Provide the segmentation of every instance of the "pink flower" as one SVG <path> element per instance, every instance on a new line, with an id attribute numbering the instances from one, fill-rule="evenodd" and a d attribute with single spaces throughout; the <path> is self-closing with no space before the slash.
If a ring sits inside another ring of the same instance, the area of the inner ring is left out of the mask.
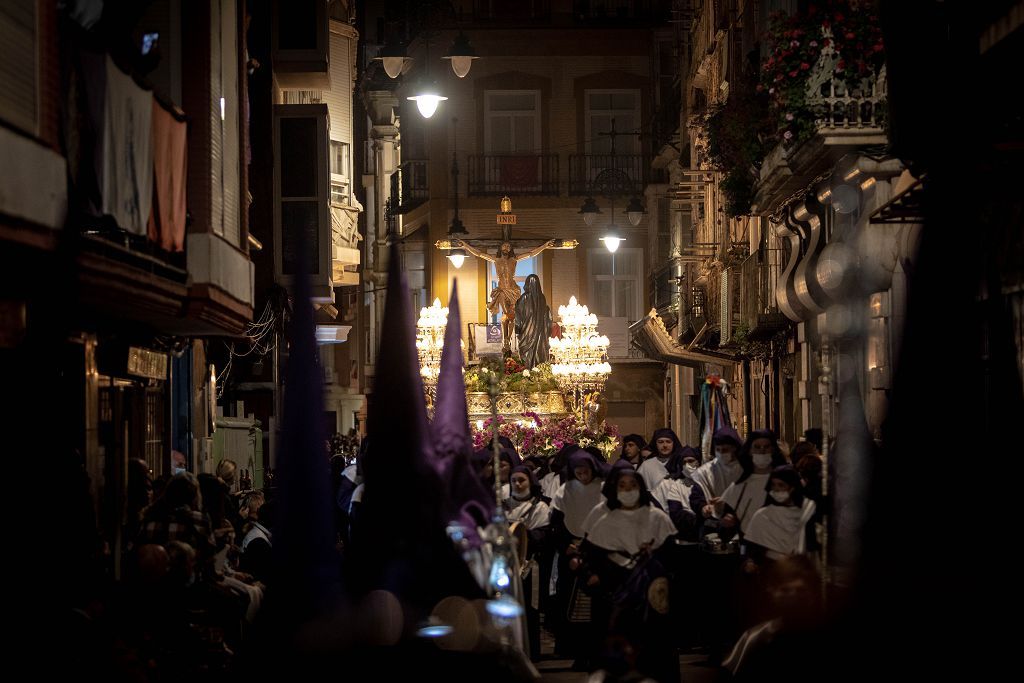
<path id="1" fill-rule="evenodd" d="M 797 47 L 800 45 L 799 41 L 793 40 L 790 42 L 790 46 L 793 47 Z"/>
<path id="2" fill-rule="evenodd" d="M 811 40 L 809 44 L 810 47 L 816 47 L 818 46 L 818 42 L 814 40 Z"/>
<path id="3" fill-rule="evenodd" d="M 787 121 L 791 121 L 795 118 L 794 117 L 792 113 L 788 113 L 784 116 Z"/>
<path id="4" fill-rule="evenodd" d="M 787 130 L 783 135 L 784 139 L 789 140 L 791 139 L 793 135 L 792 132 Z"/>
<path id="5" fill-rule="evenodd" d="M 795 71 L 790 71 L 789 74 L 790 77 L 795 77 L 798 75 L 798 71 L 794 70 Z"/>
<path id="6" fill-rule="evenodd" d="M 774 94 L 775 90 L 774 88 L 769 88 L 768 93 L 770 94 Z"/>

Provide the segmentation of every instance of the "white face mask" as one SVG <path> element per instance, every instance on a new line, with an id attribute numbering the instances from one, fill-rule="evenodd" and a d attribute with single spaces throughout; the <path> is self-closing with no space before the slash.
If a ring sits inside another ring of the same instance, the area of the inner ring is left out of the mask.
<path id="1" fill-rule="evenodd" d="M 688 464 L 684 464 L 683 469 L 683 473 L 687 476 L 691 477 L 695 473 L 698 468 L 698 465 Z"/>
<path id="2" fill-rule="evenodd" d="M 753 465 L 758 468 L 764 468 L 770 465 L 772 460 L 772 453 L 767 453 L 763 454 L 755 453 L 752 456 Z"/>
<path id="3" fill-rule="evenodd" d="M 784 503 L 790 500 L 790 491 L 771 491 L 770 496 L 778 503 Z"/>
<path id="4" fill-rule="evenodd" d="M 513 489 L 512 494 L 512 498 L 519 501 L 523 501 L 529 499 L 531 496 L 531 492 L 528 488 L 522 495 Z"/>
<path id="5" fill-rule="evenodd" d="M 617 493 L 618 500 L 624 507 L 633 507 L 638 503 L 640 496 L 640 490 L 632 490 L 630 491 L 621 491 Z"/>
<path id="6" fill-rule="evenodd" d="M 731 451 L 720 450 L 716 450 L 716 455 L 721 463 L 727 465 L 731 464 L 734 460 L 734 456 Z"/>

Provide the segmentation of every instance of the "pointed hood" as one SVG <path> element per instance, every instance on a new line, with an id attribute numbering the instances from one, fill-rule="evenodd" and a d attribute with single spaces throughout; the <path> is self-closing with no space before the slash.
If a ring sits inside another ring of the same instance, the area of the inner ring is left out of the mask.
<path id="1" fill-rule="evenodd" d="M 276 458 L 276 498 L 278 505 L 273 532 L 273 550 L 276 585 L 283 589 L 276 607 L 283 608 L 281 623 L 293 624 L 306 621 L 328 608 L 340 589 L 334 518 L 330 493 L 329 468 L 324 449 L 322 373 L 319 367 L 309 283 L 304 260 L 299 258 L 300 271 L 295 278 L 293 311 L 288 332 L 290 338 L 280 442 Z M 306 253 L 300 240 L 299 253 Z"/>
<path id="2" fill-rule="evenodd" d="M 465 394 L 461 340 L 461 320 L 456 281 L 453 286 L 448 305 L 449 310 L 437 386 L 434 418 L 430 425 L 433 445 L 433 465 L 442 478 L 447 496 L 446 514 L 449 521 L 471 500 L 488 509 L 494 505 L 494 496 L 486 490 L 472 462 L 473 456 Z"/>
<path id="3" fill-rule="evenodd" d="M 398 246 L 391 246 L 386 300 L 373 391 L 368 402 L 368 425 L 369 445 L 362 464 L 365 486 L 359 524 L 353 528 L 353 544 L 364 589 L 383 588 L 395 594 L 418 614 L 432 607 L 442 596 L 465 593 L 472 578 L 446 535 L 443 514 L 445 499 L 443 483 L 432 461 L 422 382 L 415 347 L 414 318 Z"/>

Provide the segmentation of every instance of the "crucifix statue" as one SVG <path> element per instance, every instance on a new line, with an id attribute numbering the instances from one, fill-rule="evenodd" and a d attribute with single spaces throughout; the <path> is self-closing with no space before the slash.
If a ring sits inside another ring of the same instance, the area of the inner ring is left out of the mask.
<path id="1" fill-rule="evenodd" d="M 511 338 L 515 316 L 515 306 L 520 296 L 520 289 L 515 280 L 516 265 L 518 261 L 536 256 L 546 249 L 553 248 L 560 244 L 560 240 L 552 239 L 522 254 L 516 254 L 510 241 L 503 241 L 493 255 L 475 247 L 462 240 L 453 240 L 453 245 L 461 247 L 474 256 L 495 264 L 495 269 L 499 285 L 492 291 L 488 309 L 492 315 L 497 315 L 500 307 L 502 315 L 503 349 L 509 353 L 511 349 Z"/>
<path id="2" fill-rule="evenodd" d="M 548 249 L 574 249 L 579 243 L 573 239 L 550 239 L 538 245 L 535 239 L 512 239 L 511 226 L 516 224 L 516 216 L 512 211 L 511 200 L 507 195 L 501 200 L 497 223 L 501 228 L 501 238 L 477 239 L 471 243 L 456 236 L 467 234 L 458 218 L 458 204 L 456 195 L 453 228 L 449 229 L 448 239 L 436 241 L 436 248 L 459 254 L 462 259 L 467 253 L 494 264 L 498 282 L 497 286 L 491 293 L 488 309 L 493 316 L 500 312 L 503 337 L 503 353 L 507 356 L 511 354 L 511 341 L 516 319 L 516 305 L 520 297 L 520 289 L 515 279 L 517 261 L 531 258 Z M 531 349 L 532 353 L 526 353 L 523 359 L 541 357 L 537 362 L 545 362 L 547 354 L 546 349 Z M 457 165 L 453 160 L 453 174 L 457 181 Z M 525 250 L 521 253 L 515 252 L 518 245 Z M 488 247 L 494 247 L 492 254 L 487 251 Z M 529 338 L 540 338 L 536 333 Z M 539 277 L 536 284 L 539 294 Z"/>

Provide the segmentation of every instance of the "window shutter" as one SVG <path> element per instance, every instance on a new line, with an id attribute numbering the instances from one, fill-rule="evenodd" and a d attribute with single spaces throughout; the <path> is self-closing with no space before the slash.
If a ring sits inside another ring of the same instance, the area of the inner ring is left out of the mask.
<path id="1" fill-rule="evenodd" d="M 331 220 L 329 208 L 328 111 L 324 104 L 276 105 L 274 109 L 274 133 L 275 167 L 274 182 L 275 204 L 274 210 L 275 274 L 278 281 L 288 286 L 299 271 L 300 258 L 304 260 L 310 275 L 314 302 L 333 302 L 334 298 L 331 276 Z M 304 234 L 304 250 L 299 250 L 299 236 Z"/>
<path id="2" fill-rule="evenodd" d="M 37 10 L 35 0 L 6 0 L 0 4 L 0 83 L 4 84 L 0 91 L 0 118 L 21 129 L 32 134 L 38 134 L 38 53 Z"/>

